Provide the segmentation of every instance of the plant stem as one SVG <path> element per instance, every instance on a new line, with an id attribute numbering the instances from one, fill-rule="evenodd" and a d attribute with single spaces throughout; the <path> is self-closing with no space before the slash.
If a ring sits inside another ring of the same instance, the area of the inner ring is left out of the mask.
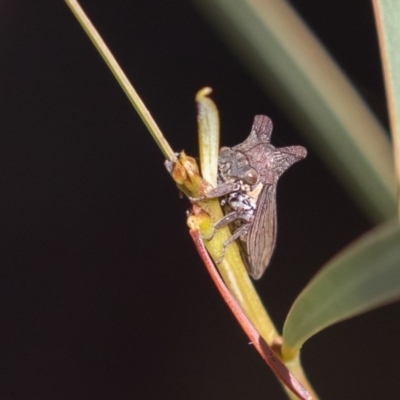
<path id="1" fill-rule="evenodd" d="M 116 79 L 148 129 L 166 158 L 171 161 L 176 159 L 175 154 L 164 137 L 161 131 L 148 110 L 131 84 L 125 74 L 101 37 L 76 0 L 65 0 L 67 4 L 87 34 L 110 69 Z"/>

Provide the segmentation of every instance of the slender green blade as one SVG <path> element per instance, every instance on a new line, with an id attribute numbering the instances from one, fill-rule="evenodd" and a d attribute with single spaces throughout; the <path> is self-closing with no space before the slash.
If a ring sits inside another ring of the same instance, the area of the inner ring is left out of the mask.
<path id="1" fill-rule="evenodd" d="M 385 131 L 346 77 L 322 45 L 287 2 L 270 0 L 192 0 L 216 26 L 261 84 L 283 109 L 309 140 L 315 150 L 344 184 L 372 220 L 382 221 L 395 215 L 397 211 L 392 150 Z"/>
<path id="2" fill-rule="evenodd" d="M 374 0 L 373 2 L 379 39 L 385 82 L 391 129 L 394 148 L 396 171 L 398 186 L 400 182 L 400 50 L 400 31 L 399 27 L 400 15 L 400 6 L 398 0 Z M 398 198 L 399 211 L 400 213 L 400 201 Z"/>
<path id="3" fill-rule="evenodd" d="M 296 299 L 287 317 L 283 330 L 283 335 L 286 353 L 295 354 L 306 340 L 319 331 L 333 324 L 394 301 L 400 299 L 400 225 L 396 222 L 391 221 L 376 228 L 363 236 L 340 253 L 325 266 L 306 287 Z"/>
<path id="4" fill-rule="evenodd" d="M 176 157 L 172 149 L 159 128 L 157 124 L 146 107 L 113 55 L 79 4 L 77 0 L 65 0 L 66 3 L 71 10 L 94 45 L 125 93 L 129 100 L 148 129 L 153 138 L 166 158 L 171 161 L 175 161 Z"/>

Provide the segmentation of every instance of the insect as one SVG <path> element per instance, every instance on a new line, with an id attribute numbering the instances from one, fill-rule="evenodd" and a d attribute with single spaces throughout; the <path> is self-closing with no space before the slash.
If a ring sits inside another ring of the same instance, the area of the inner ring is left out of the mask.
<path id="1" fill-rule="evenodd" d="M 217 187 L 205 193 L 204 198 L 221 198 L 221 205 L 224 206 L 225 216 L 214 225 L 217 229 L 229 224 L 234 234 L 224 243 L 222 253 L 219 262 L 223 259 L 227 246 L 239 238 L 242 258 L 249 274 L 255 279 L 259 279 L 262 275 L 269 263 L 275 246 L 277 229 L 276 204 L 276 191 L 278 179 L 290 166 L 306 157 L 307 151 L 303 146 L 294 146 L 279 148 L 275 148 L 270 142 L 273 127 L 272 122 L 267 116 L 256 115 L 248 138 L 242 143 L 231 148 L 221 147 L 218 160 L 218 178 Z"/>

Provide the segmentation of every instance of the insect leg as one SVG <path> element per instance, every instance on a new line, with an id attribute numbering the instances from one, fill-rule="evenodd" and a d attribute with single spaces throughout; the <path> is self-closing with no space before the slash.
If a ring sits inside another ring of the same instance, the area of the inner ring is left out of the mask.
<path id="1" fill-rule="evenodd" d="M 213 229 L 213 231 L 210 236 L 206 237 L 203 238 L 208 241 L 212 239 L 214 237 L 215 233 L 216 230 L 231 223 L 232 222 L 238 219 L 242 219 L 245 220 L 245 218 L 242 218 L 241 213 L 237 211 L 233 211 L 224 216 L 224 217 L 214 224 Z"/>
<path id="2" fill-rule="evenodd" d="M 218 229 L 231 223 L 234 221 L 239 219 L 247 221 L 246 217 L 245 219 L 242 212 L 236 211 L 231 211 L 231 212 L 225 215 L 224 217 L 214 224 L 214 226 L 217 230 Z"/>
<path id="3" fill-rule="evenodd" d="M 238 220 L 244 221 L 244 224 L 237 228 L 230 238 L 224 243 L 222 250 L 222 254 L 216 262 L 219 263 L 222 261 L 225 255 L 226 249 L 232 242 L 236 240 L 241 236 L 246 235 L 249 227 L 249 223 L 252 219 L 252 216 L 245 212 L 241 211 L 233 211 L 224 216 L 224 217 L 214 224 L 214 230 L 212 234 L 209 238 L 203 238 L 206 240 L 211 240 L 214 235 L 216 230 L 220 228 L 230 224 L 235 221 Z"/>
<path id="4" fill-rule="evenodd" d="M 228 194 L 239 190 L 240 188 L 240 184 L 236 182 L 231 182 L 233 183 L 224 183 L 220 184 L 215 188 L 210 190 L 202 195 L 198 197 L 189 197 L 189 199 L 193 202 L 201 201 L 202 200 L 216 198 L 224 196 Z"/>
<path id="5" fill-rule="evenodd" d="M 229 237 L 223 245 L 222 249 L 222 253 L 220 257 L 216 261 L 217 264 L 221 263 L 225 255 L 227 247 L 233 242 L 242 236 L 246 236 L 249 226 L 248 222 L 244 224 L 234 232 L 231 237 Z"/>

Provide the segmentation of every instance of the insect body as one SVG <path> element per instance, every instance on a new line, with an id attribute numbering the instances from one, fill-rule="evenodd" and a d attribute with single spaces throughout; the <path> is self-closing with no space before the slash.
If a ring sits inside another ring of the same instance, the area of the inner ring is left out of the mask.
<path id="1" fill-rule="evenodd" d="M 277 228 L 276 217 L 276 188 L 279 177 L 294 163 L 306 157 L 307 153 L 306 149 L 300 146 L 277 148 L 270 144 L 270 139 L 272 131 L 272 122 L 267 116 L 257 115 L 254 120 L 250 135 L 244 142 L 231 148 L 223 147 L 220 151 L 218 162 L 218 186 L 205 194 L 206 198 L 222 197 L 221 203 L 224 207 L 226 213 L 224 217 L 214 225 L 216 229 L 229 224 L 233 230 L 233 235 L 224 243 L 221 261 L 229 244 L 238 239 L 241 246 L 242 257 L 248 272 L 255 279 L 259 279 L 268 265 L 275 245 Z"/>

